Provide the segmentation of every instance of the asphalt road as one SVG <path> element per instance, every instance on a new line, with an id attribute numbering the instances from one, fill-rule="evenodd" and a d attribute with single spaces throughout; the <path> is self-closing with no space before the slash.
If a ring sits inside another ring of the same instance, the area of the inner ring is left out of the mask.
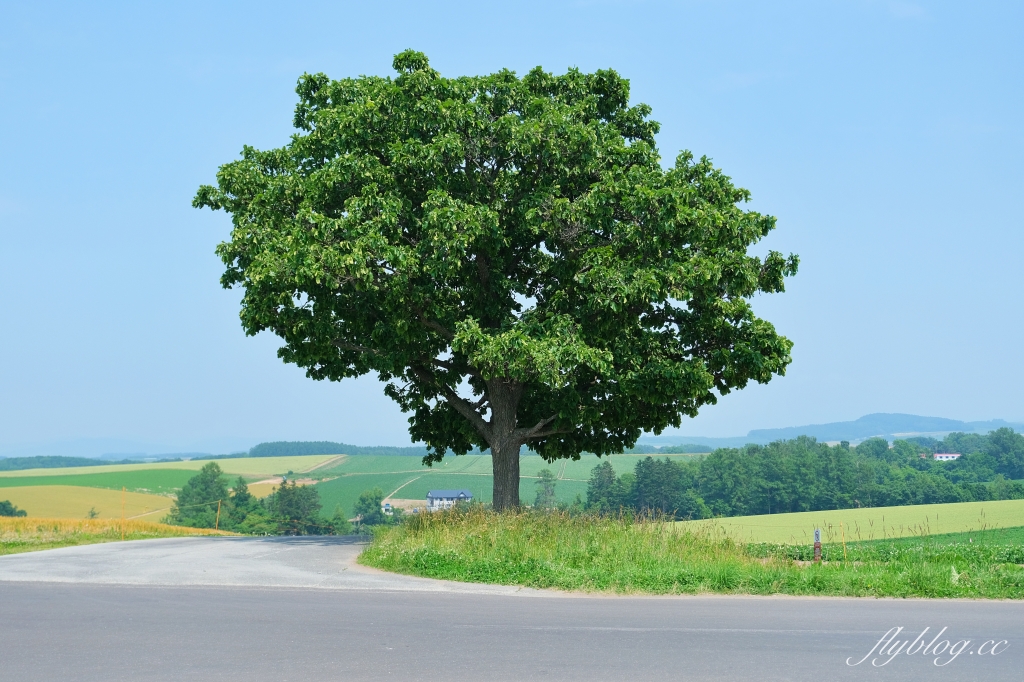
<path id="1" fill-rule="evenodd" d="M 297 539 L 193 539 L 119 543 L 0 557 L 0 680 L 303 680 L 588 680 L 1021 680 L 1024 676 L 1024 603 L 1010 602 L 715 597 L 645 598 L 573 596 L 542 591 L 472 586 L 387 575 L 354 565 L 359 545 Z M 921 651 L 943 627 L 947 628 L 933 646 L 970 640 L 957 657 L 899 653 L 883 667 L 877 653 L 855 666 L 892 627 L 905 627 L 885 648 L 894 650 L 929 627 L 928 635 L 914 645 Z M 993 656 L 988 640 L 1002 641 Z"/>

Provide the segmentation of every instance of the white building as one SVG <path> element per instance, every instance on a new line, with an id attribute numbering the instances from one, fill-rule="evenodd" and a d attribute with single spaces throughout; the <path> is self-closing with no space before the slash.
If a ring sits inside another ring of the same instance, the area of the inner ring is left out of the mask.
<path id="1" fill-rule="evenodd" d="M 427 502 L 426 507 L 427 511 L 434 511 L 449 508 L 460 502 L 466 502 L 472 500 L 472 494 L 469 490 L 463 489 L 457 490 L 432 490 L 427 492 Z"/>
<path id="2" fill-rule="evenodd" d="M 957 453 L 937 453 L 933 455 L 935 460 L 940 461 L 951 461 L 960 458 L 961 454 Z"/>

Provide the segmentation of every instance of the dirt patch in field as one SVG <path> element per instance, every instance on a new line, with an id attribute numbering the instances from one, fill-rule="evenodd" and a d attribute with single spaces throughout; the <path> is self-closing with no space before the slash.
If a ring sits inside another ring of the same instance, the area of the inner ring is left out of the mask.
<path id="1" fill-rule="evenodd" d="M 426 507 L 426 501 L 422 499 L 387 498 L 383 501 L 391 504 L 393 508 L 398 508 L 407 511 L 417 508 L 422 509 Z"/>
<path id="2" fill-rule="evenodd" d="M 273 493 L 283 482 L 283 477 L 277 476 L 251 483 L 247 486 L 250 493 L 254 496 L 261 499 L 266 497 Z M 299 478 L 297 479 L 288 479 L 299 485 L 312 485 L 320 482 L 323 480 L 334 480 L 332 479 L 323 479 Z"/>

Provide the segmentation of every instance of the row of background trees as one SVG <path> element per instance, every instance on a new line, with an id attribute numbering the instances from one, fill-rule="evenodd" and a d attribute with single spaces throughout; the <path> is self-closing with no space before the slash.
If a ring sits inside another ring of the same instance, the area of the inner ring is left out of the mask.
<path id="1" fill-rule="evenodd" d="M 626 510 L 664 513 L 680 518 L 701 518 L 851 508 L 1024 498 L 1024 453 L 1024 436 L 1004 427 L 987 435 L 956 433 L 942 439 L 918 438 L 889 442 L 880 438 L 870 439 L 853 448 L 846 442 L 831 446 L 809 437 L 732 449 L 719 449 L 706 456 L 683 461 L 649 457 L 637 463 L 633 471 L 618 476 L 607 460 L 593 469 L 588 485 L 586 509 L 599 512 Z M 958 452 L 961 459 L 947 462 L 934 461 L 935 452 Z"/>

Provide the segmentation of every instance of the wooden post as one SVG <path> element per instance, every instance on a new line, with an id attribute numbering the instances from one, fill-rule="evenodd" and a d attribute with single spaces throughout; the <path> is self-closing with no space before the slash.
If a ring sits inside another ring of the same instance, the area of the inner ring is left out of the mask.
<path id="1" fill-rule="evenodd" d="M 215 525 L 215 530 L 219 530 L 219 518 L 221 510 L 221 500 L 218 500 L 218 506 Z"/>
<path id="2" fill-rule="evenodd" d="M 816 528 L 814 531 L 814 544 L 813 548 L 814 552 L 814 563 L 820 563 L 822 559 L 821 545 L 820 538 L 821 530 Z"/>
<path id="3" fill-rule="evenodd" d="M 847 551 L 845 541 L 845 532 L 841 520 L 840 525 L 841 529 L 843 546 L 844 552 L 844 562 L 847 561 Z"/>
<path id="4" fill-rule="evenodd" d="M 126 489 L 123 485 L 122 490 L 122 505 L 121 528 L 121 540 L 123 541 L 125 537 L 125 499 Z"/>

